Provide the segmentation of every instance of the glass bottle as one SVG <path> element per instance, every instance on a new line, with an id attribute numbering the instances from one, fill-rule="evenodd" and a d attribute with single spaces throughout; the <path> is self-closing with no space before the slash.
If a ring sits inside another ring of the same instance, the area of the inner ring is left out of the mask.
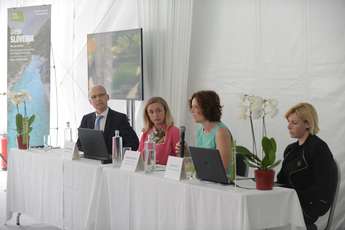
<path id="1" fill-rule="evenodd" d="M 144 166 L 145 172 L 151 172 L 155 169 L 156 159 L 156 154 L 155 143 L 151 135 L 149 135 L 148 139 L 145 143 L 144 152 Z"/>
<path id="2" fill-rule="evenodd" d="M 122 160 L 122 136 L 121 138 L 119 130 L 115 130 L 115 134 L 112 138 L 112 159 L 113 165 L 117 165 L 121 164 Z"/>
<path id="3" fill-rule="evenodd" d="M 73 141 L 72 134 L 72 130 L 70 126 L 70 122 L 66 122 L 66 126 L 64 130 L 64 141 L 67 142 L 71 142 Z"/>

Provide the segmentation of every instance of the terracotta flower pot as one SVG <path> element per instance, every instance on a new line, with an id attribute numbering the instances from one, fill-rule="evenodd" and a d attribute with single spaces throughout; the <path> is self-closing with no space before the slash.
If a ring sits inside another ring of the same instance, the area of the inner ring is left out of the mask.
<path id="1" fill-rule="evenodd" d="M 17 138 L 18 149 L 28 149 L 29 144 L 30 136 L 28 136 L 28 139 L 26 143 L 24 145 L 23 141 L 23 137 L 22 135 L 18 135 Z"/>
<path id="2" fill-rule="evenodd" d="M 264 170 L 259 169 L 255 170 L 256 188 L 256 189 L 261 190 L 272 190 L 273 186 L 275 171 L 273 170 Z"/>

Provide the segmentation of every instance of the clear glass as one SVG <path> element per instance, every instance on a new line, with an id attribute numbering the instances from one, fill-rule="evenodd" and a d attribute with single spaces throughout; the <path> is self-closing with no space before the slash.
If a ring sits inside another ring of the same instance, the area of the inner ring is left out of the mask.
<path id="1" fill-rule="evenodd" d="M 112 161 L 114 166 L 119 166 L 121 163 L 123 158 L 122 149 L 122 138 L 119 134 L 119 130 L 115 130 L 115 134 L 112 138 Z"/>
<path id="2" fill-rule="evenodd" d="M 149 140 L 145 142 L 144 159 L 144 169 L 146 173 L 148 173 L 154 171 L 156 163 L 156 155 L 155 144 L 150 138 Z"/>
<path id="3" fill-rule="evenodd" d="M 194 177 L 195 171 L 195 170 L 192 158 L 190 157 L 184 157 L 184 167 L 186 175 L 186 179 L 189 180 L 187 179 L 192 179 Z"/>
<path id="4" fill-rule="evenodd" d="M 43 137 L 44 149 L 47 150 L 51 148 L 51 139 L 50 135 L 44 135 Z"/>
<path id="5" fill-rule="evenodd" d="M 230 162 L 230 176 L 229 178 L 230 182 L 236 182 L 237 171 L 236 166 L 237 168 L 236 159 L 236 140 L 233 140 L 232 145 L 232 156 Z"/>

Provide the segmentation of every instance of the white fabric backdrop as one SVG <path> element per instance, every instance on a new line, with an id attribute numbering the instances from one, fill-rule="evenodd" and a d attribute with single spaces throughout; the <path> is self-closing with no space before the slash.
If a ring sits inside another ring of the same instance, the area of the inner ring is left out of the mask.
<path id="1" fill-rule="evenodd" d="M 276 98 L 279 103 L 279 114 L 273 119 L 267 119 L 268 134 L 276 138 L 278 145 L 279 158 L 282 158 L 282 153 L 287 144 L 294 141 L 288 137 L 287 124 L 283 116 L 289 107 L 301 101 L 311 102 L 318 110 L 321 130 L 319 134 L 328 144 L 344 173 L 345 167 L 345 150 L 343 146 L 345 133 L 345 127 L 342 123 L 345 119 L 344 111 L 345 93 L 345 0 L 325 1 L 321 0 L 311 1 L 290 0 L 256 1 L 219 0 L 216 5 L 213 1 L 205 0 L 194 1 L 193 20 L 190 61 L 189 94 L 200 89 L 213 89 L 219 92 L 223 106 L 223 120 L 230 128 L 238 143 L 251 147 L 249 121 L 239 120 L 239 100 L 240 94 L 244 93 Z M 335 219 L 339 229 L 345 229 L 345 197 L 343 196 L 345 188 L 345 177 L 343 172 L 341 188 Z M 191 124 L 189 130 L 194 129 Z"/>
<path id="2" fill-rule="evenodd" d="M 174 116 L 176 125 L 184 124 L 187 110 L 186 97 L 187 99 L 189 57 L 192 17 L 193 0 L 138 0 L 141 27 L 144 28 L 144 75 L 147 81 L 145 85 L 145 98 L 158 95 L 164 97 L 167 101 Z"/>
<path id="3" fill-rule="evenodd" d="M 345 117 L 343 106 L 344 102 L 345 44 L 345 0 L 328 0 L 257 0 L 253 1 L 243 0 L 202 0 L 194 1 L 116 0 L 90 1 L 84 0 L 34 0 L 20 1 L 0 0 L 0 31 L 6 31 L 7 17 L 7 8 L 43 4 L 52 4 L 52 47 L 56 73 L 52 69 L 51 112 L 51 128 L 59 127 L 61 137 L 65 121 L 71 121 L 73 129 L 78 127 L 82 114 L 93 110 L 87 101 L 86 34 L 89 33 L 144 27 L 144 62 L 145 80 L 150 79 L 149 96 L 156 95 L 165 97 L 171 106 L 178 125 L 188 124 L 187 134 L 190 143 L 193 143 L 193 125 L 186 109 L 187 97 L 199 89 L 214 89 L 220 94 L 224 108 L 223 120 L 231 129 L 234 136 L 240 144 L 250 146 L 249 122 L 238 119 L 238 103 L 240 93 L 249 93 L 278 99 L 280 112 L 276 118 L 268 121 L 269 134 L 275 137 L 278 143 L 280 157 L 285 146 L 292 141 L 288 136 L 285 120 L 282 115 L 290 106 L 300 101 L 309 101 L 315 105 L 319 113 L 321 130 L 320 135 L 330 147 L 344 172 L 345 166 L 345 151 L 342 145 L 345 132 L 345 127 L 342 123 Z M 6 33 L 0 33 L 0 92 L 6 91 L 6 71 L 7 42 Z M 336 215 L 337 228 L 345 227 L 345 197 L 340 195 Z M 6 129 L 6 97 L 0 96 L 1 117 L 0 122 L 0 134 Z M 142 112 L 139 108 L 137 112 L 137 132 L 142 128 Z M 110 103 L 113 108 L 124 112 L 123 103 L 118 101 Z M 55 82 L 58 89 L 58 103 L 56 103 Z M 344 178 L 341 193 L 345 190 Z"/>

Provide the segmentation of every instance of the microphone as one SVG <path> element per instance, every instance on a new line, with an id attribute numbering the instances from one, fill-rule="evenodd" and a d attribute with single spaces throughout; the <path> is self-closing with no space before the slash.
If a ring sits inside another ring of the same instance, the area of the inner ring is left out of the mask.
<path id="1" fill-rule="evenodd" d="M 180 155 L 183 159 L 184 155 L 185 141 L 185 128 L 186 130 L 185 126 L 181 126 L 180 129 Z"/>

